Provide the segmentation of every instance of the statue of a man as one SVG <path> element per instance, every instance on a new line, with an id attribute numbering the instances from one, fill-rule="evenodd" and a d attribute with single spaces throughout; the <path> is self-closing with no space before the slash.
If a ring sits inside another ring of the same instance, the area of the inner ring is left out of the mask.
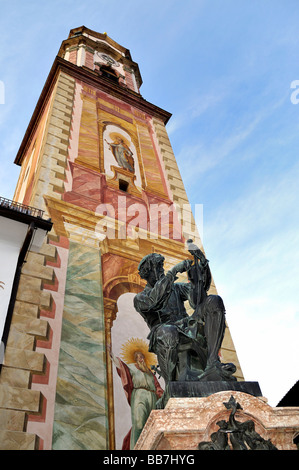
<path id="1" fill-rule="evenodd" d="M 165 274 L 164 269 L 164 257 L 156 253 L 149 254 L 143 258 L 138 267 L 140 277 L 146 280 L 147 284 L 143 291 L 135 296 L 134 301 L 135 309 L 142 315 L 150 330 L 149 338 L 150 342 L 149 349 L 157 355 L 160 370 L 166 384 L 171 381 L 210 380 L 236 380 L 230 376 L 236 369 L 232 364 L 221 364 L 218 355 L 225 329 L 225 309 L 221 298 L 217 295 L 207 295 L 206 291 L 210 283 L 210 276 L 208 262 L 201 251 L 200 258 L 194 255 L 194 262 L 188 259 L 177 264 Z M 177 273 L 188 272 L 189 283 L 175 282 Z M 195 312 L 191 316 L 187 314 L 184 303 L 187 299 Z"/>

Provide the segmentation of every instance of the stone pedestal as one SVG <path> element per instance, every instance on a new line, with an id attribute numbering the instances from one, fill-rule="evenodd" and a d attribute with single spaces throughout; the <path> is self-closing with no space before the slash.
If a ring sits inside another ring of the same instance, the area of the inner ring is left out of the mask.
<path id="1" fill-rule="evenodd" d="M 258 397 L 262 397 L 262 393 L 258 382 L 232 381 L 215 381 L 211 382 L 203 381 L 193 381 L 189 382 L 170 382 L 168 386 L 168 394 L 169 398 L 181 398 L 202 397 L 206 397 L 218 392 L 223 391 L 237 391 L 249 394 Z"/>
<path id="2" fill-rule="evenodd" d="M 242 407 L 236 411 L 235 418 L 240 422 L 253 421 L 256 433 L 264 439 L 269 441 L 280 450 L 297 450 L 293 440 L 299 432 L 299 407 L 271 408 L 265 398 L 236 390 L 226 390 L 204 396 L 198 397 L 189 397 L 169 398 L 166 407 L 162 410 L 153 410 L 144 428 L 134 450 L 196 450 L 200 442 L 211 441 L 211 434 L 219 430 L 218 422 L 222 420 L 228 421 L 231 413 L 224 404 L 232 398 Z"/>

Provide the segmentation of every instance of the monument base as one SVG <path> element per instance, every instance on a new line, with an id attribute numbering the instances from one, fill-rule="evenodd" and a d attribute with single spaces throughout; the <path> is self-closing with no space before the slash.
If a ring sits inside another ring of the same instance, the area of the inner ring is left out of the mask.
<path id="1" fill-rule="evenodd" d="M 183 398 L 206 397 L 218 392 L 230 390 L 246 393 L 257 397 L 261 397 L 262 393 L 260 388 L 258 382 L 249 382 L 241 381 L 243 382 L 231 381 L 186 381 L 182 382 L 174 381 L 168 384 L 162 397 L 157 405 L 157 408 L 165 408 L 169 399 L 172 398 Z"/>
<path id="2" fill-rule="evenodd" d="M 234 401 L 238 404 L 234 419 L 240 424 L 244 423 L 244 429 L 249 429 L 249 438 L 253 437 L 256 444 L 268 442 L 279 450 L 297 450 L 294 439 L 299 433 L 299 407 L 273 408 L 267 404 L 267 400 L 260 395 L 259 388 L 255 382 L 250 385 L 239 382 L 239 388 L 247 388 L 247 392 L 236 390 L 237 383 L 229 383 L 229 388 L 212 394 L 212 388 L 226 386 L 220 383 L 214 383 L 212 387 L 207 384 L 192 384 L 188 397 L 177 396 L 169 398 L 165 408 L 152 411 L 135 447 L 135 450 L 190 450 L 195 451 L 207 444 L 210 445 L 223 423 L 228 423 L 232 412 L 228 405 Z M 233 445 L 233 439 L 240 435 L 227 434 L 228 443 L 230 450 L 234 450 Z M 182 388 L 171 385 L 172 394 L 183 394 Z M 200 396 L 190 396 L 190 393 L 200 393 Z M 250 429 L 246 426 L 250 422 Z M 248 393 L 250 389 L 253 393 Z"/>
<path id="3" fill-rule="evenodd" d="M 257 397 L 261 397 L 262 393 L 258 382 L 232 381 L 229 382 L 219 381 L 202 382 L 198 381 L 190 381 L 188 382 L 170 382 L 168 388 L 168 392 L 169 398 L 177 398 L 200 397 L 206 397 L 213 394 L 218 392 L 231 390 L 232 391 L 237 391 L 250 394 Z"/>

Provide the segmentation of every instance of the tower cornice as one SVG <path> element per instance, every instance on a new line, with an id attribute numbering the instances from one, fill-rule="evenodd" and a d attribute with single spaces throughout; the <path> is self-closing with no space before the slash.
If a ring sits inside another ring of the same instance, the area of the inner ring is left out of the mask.
<path id="1" fill-rule="evenodd" d="M 162 121 L 165 125 L 169 120 L 172 114 L 153 104 L 146 100 L 139 94 L 125 87 L 112 82 L 86 67 L 78 66 L 58 56 L 56 56 L 53 64 L 35 108 L 16 157 L 14 163 L 20 166 L 25 153 L 31 141 L 33 135 L 46 104 L 55 84 L 59 72 L 63 72 L 76 79 L 81 80 L 85 83 L 95 87 L 127 103 L 145 113 Z"/>

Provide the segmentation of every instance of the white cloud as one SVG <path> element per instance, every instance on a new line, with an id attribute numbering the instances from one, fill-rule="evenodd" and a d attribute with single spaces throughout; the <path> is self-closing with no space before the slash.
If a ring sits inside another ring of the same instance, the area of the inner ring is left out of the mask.
<path id="1" fill-rule="evenodd" d="M 297 353 L 299 326 L 299 295 L 298 291 L 299 257 L 299 222 L 297 212 L 297 187 L 299 168 L 298 163 L 286 173 L 265 181 L 258 190 L 245 193 L 242 198 L 222 205 L 216 213 L 210 214 L 210 220 L 204 225 L 205 249 L 210 262 L 218 292 L 222 296 L 227 309 L 227 319 L 246 380 L 255 380 L 259 382 L 263 392 L 273 407 L 293 385 L 298 380 Z"/>
<path id="2" fill-rule="evenodd" d="M 192 145 L 184 145 L 177 156 L 178 160 L 183 162 L 182 170 L 183 178 L 186 184 L 190 185 L 195 181 L 194 174 L 198 177 L 211 170 L 225 160 L 229 159 L 234 151 L 250 137 L 260 122 L 262 118 L 261 116 L 257 116 L 243 126 L 239 126 L 232 130 L 231 134 L 221 139 L 217 138 L 205 145 L 200 141 Z M 179 122 L 175 122 L 174 128 L 179 126 Z"/>
<path id="3" fill-rule="evenodd" d="M 208 92 L 204 94 L 199 94 L 193 90 L 192 96 L 189 100 L 189 104 L 180 112 L 176 113 L 174 117 L 172 117 L 167 127 L 168 135 L 172 135 L 176 131 L 181 128 L 191 125 L 192 121 L 200 117 L 208 111 L 216 107 L 221 101 L 225 99 L 227 92 L 219 89 L 216 93 L 214 92 Z M 215 86 L 216 90 L 219 87 Z"/>
<path id="4" fill-rule="evenodd" d="M 249 298 L 243 297 L 242 301 L 230 302 L 227 317 L 231 332 L 244 375 L 246 380 L 259 382 L 263 395 L 268 399 L 271 406 L 275 406 L 284 395 L 294 384 L 298 379 L 298 368 L 296 364 L 299 322 L 298 313 L 291 307 L 284 305 L 283 299 L 278 304 L 276 299 L 271 300 L 264 298 Z M 266 311 L 271 309 L 271 315 Z"/>

